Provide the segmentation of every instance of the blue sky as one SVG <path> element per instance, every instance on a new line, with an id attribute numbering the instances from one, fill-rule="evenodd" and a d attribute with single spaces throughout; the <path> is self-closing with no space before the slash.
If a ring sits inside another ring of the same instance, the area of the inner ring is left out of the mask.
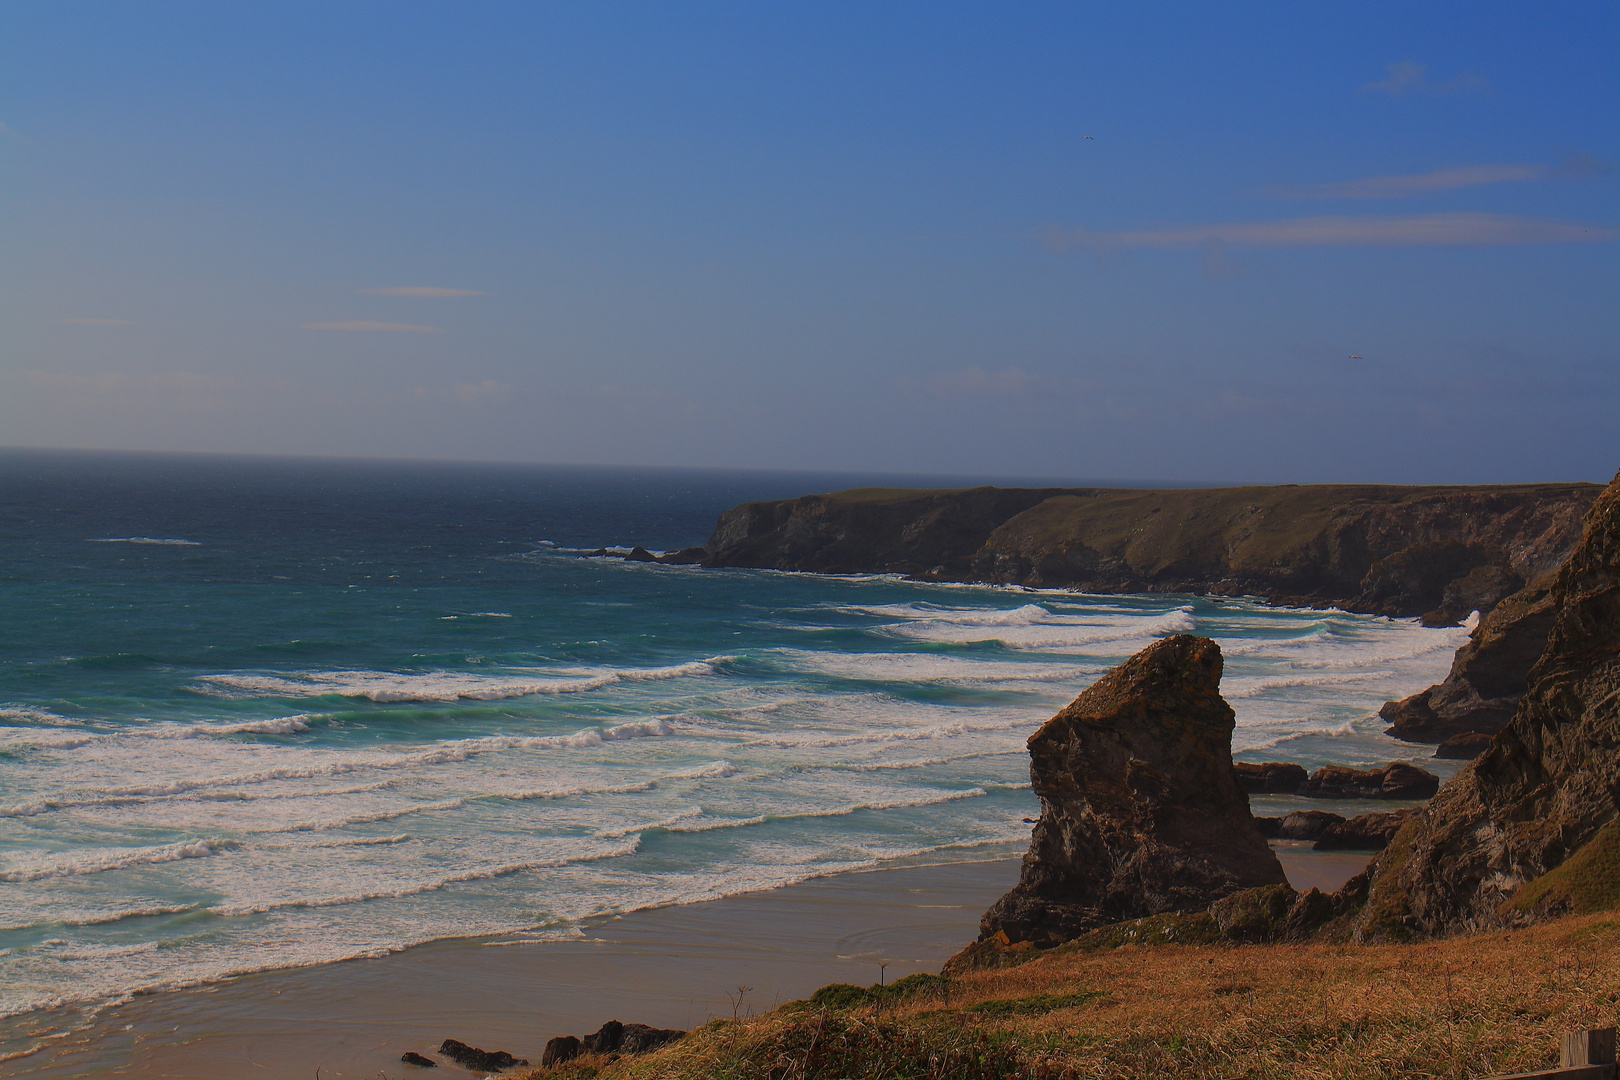
<path id="1" fill-rule="evenodd" d="M 0 6 L 0 445 L 1269 482 L 1495 482 L 1608 478 L 1620 464 L 1617 4 L 883 4 L 31 3 Z"/>

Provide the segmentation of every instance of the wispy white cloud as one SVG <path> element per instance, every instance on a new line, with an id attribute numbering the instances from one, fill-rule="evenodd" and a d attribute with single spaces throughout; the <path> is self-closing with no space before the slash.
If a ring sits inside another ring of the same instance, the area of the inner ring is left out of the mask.
<path id="1" fill-rule="evenodd" d="M 1443 82 L 1430 82 L 1427 76 L 1429 66 L 1410 60 L 1387 64 L 1388 76 L 1384 79 L 1368 83 L 1362 87 L 1363 91 L 1381 92 L 1393 97 L 1400 97 L 1409 93 L 1436 96 L 1456 96 L 1489 92 L 1490 84 L 1483 76 L 1472 73 L 1463 73 Z"/>
<path id="2" fill-rule="evenodd" d="M 353 331 L 415 333 L 440 333 L 439 328 L 426 325 L 361 321 L 341 321 L 339 322 L 323 322 L 300 324 L 302 329 L 329 331 Z"/>
<path id="3" fill-rule="evenodd" d="M 487 295 L 483 292 L 474 290 L 418 286 L 405 286 L 401 287 L 372 288 L 360 290 L 364 294 L 411 298 L 449 298 Z"/>
<path id="4" fill-rule="evenodd" d="M 1469 213 L 1449 213 L 1404 217 L 1374 217 L 1330 216 L 1259 222 L 1197 224 L 1157 230 L 1094 232 L 1083 229 L 1050 231 L 1047 237 L 1048 246 L 1059 248 L 1175 248 L 1227 244 L 1250 247 L 1355 246 L 1479 246 L 1613 242 L 1620 239 L 1620 227 L 1541 220 L 1508 215 Z"/>
<path id="5" fill-rule="evenodd" d="M 56 320 L 59 324 L 70 325 L 116 326 L 128 326 L 137 325 L 134 321 L 122 319 L 98 318 L 65 318 Z"/>
<path id="6" fill-rule="evenodd" d="M 1267 193 L 1276 197 L 1306 199 L 1350 199 L 1405 198 L 1443 191 L 1500 183 L 1544 180 L 1554 175 L 1554 170 L 1542 165 L 1498 164 L 1450 168 L 1419 174 L 1373 177 L 1349 181 L 1313 184 L 1269 189 Z"/>
<path id="7" fill-rule="evenodd" d="M 484 380 L 476 383 L 460 383 L 444 388 L 417 387 L 414 392 L 417 398 L 429 401 L 447 401 L 470 406 L 488 403 L 499 403 L 509 398 L 513 391 L 513 386 L 492 380 Z"/>

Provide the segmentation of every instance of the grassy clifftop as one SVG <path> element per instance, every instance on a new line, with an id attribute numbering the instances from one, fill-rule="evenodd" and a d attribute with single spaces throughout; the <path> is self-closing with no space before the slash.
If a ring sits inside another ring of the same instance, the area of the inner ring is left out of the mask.
<path id="1" fill-rule="evenodd" d="M 1139 945 L 1048 953 L 1016 968 L 970 973 L 954 979 L 914 978 L 909 994 L 836 991 L 749 1020 L 713 1022 L 675 1046 L 644 1058 L 581 1062 L 529 1076 L 608 1080 L 789 1080 L 1056 1078 L 1182 1077 L 1188 1080 L 1467 1077 L 1548 1067 L 1556 1062 L 1557 1037 L 1563 1030 L 1614 1025 L 1620 1003 L 1620 920 L 1611 915 L 1572 918 L 1523 930 L 1412 945 Z"/>

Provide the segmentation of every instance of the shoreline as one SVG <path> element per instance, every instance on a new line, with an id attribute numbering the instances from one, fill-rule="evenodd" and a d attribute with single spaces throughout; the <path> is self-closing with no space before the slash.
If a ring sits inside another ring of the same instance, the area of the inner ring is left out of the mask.
<path id="1" fill-rule="evenodd" d="M 589 1033 L 610 1019 L 691 1030 L 714 1017 L 763 1013 L 835 981 L 866 985 L 938 967 L 977 935 L 979 915 L 1018 880 L 1019 860 L 1003 859 L 851 871 L 768 890 L 585 920 L 577 938 L 540 940 L 508 936 L 440 940 L 381 957 L 251 974 L 204 987 L 153 994 L 104 1010 L 90 1025 L 8 1065 L 12 1076 L 54 1080 L 95 1075 L 130 1080 L 217 1080 L 218 1076 L 247 1077 L 366 1077 L 405 1072 L 399 1056 L 410 1049 L 439 1061 L 438 1077 L 475 1076 L 437 1054 L 438 1042 L 451 1037 L 488 1049 L 502 1049 L 535 1063 L 551 1035 Z M 1367 863 L 1368 853 L 1314 853 L 1285 841 L 1272 844 L 1296 888 L 1335 888 Z"/>

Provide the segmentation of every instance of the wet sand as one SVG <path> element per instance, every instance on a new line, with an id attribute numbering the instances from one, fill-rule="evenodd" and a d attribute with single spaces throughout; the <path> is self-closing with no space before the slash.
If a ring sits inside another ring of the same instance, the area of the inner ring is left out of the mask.
<path id="1" fill-rule="evenodd" d="M 762 1012 L 833 982 L 869 983 L 932 970 L 976 936 L 981 912 L 1018 880 L 1016 860 L 847 873 L 764 892 L 589 921 L 578 940 L 512 942 L 510 938 L 445 941 L 380 958 L 248 976 L 207 988 L 154 995 L 108 1011 L 97 1024 L 37 1054 L 7 1063 L 7 1075 L 32 1078 L 115 1077 L 125 1080 L 251 1078 L 348 1078 L 417 1075 L 399 1060 L 411 1049 L 441 1061 L 435 1077 L 473 1076 L 438 1055 L 437 1046 L 447 1037 L 537 1061 L 549 1036 L 591 1032 L 609 1019 L 688 1029 L 717 1016 Z M 1275 846 L 1295 887 L 1335 888 L 1365 865 L 1366 854 L 1313 853 L 1280 843 Z"/>

